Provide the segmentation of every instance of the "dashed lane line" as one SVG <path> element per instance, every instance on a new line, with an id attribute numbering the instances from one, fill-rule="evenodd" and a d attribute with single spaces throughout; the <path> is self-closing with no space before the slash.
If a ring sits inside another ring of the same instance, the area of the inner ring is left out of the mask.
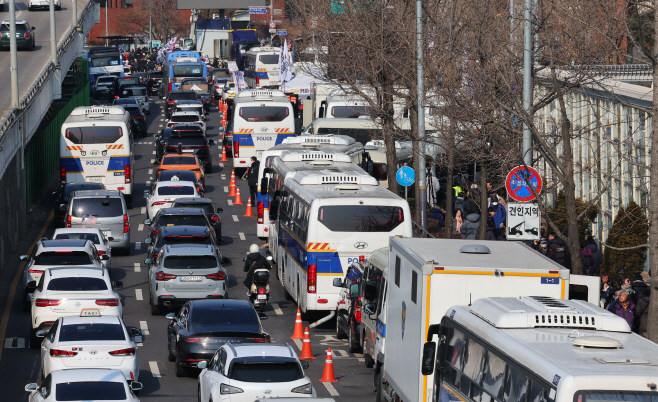
<path id="1" fill-rule="evenodd" d="M 232 215 L 234 222 L 238 222 L 239 220 L 237 215 Z"/>
<path id="2" fill-rule="evenodd" d="M 161 377 L 161 376 L 157 363 L 157 361 L 149 361 L 149 365 L 153 377 Z"/>
<path id="3" fill-rule="evenodd" d="M 229 199 L 228 198 L 227 202 L 229 206 L 232 206 L 233 205 L 233 201 Z"/>
<path id="4" fill-rule="evenodd" d="M 155 149 L 153 152 L 152 150 L 152 154 L 155 155 L 156 153 Z"/>
<path id="5" fill-rule="evenodd" d="M 219 163 L 220 167 L 225 167 L 224 164 L 225 163 Z"/>
<path id="6" fill-rule="evenodd" d="M 140 251 L 142 246 L 142 243 L 141 242 L 137 242 L 136 244 L 135 242 L 135 249 L 136 251 Z"/>
<path id="7" fill-rule="evenodd" d="M 134 263 L 134 271 L 137 273 L 141 272 L 141 267 L 140 263 Z"/>
<path id="8" fill-rule="evenodd" d="M 143 299 L 142 289 L 135 289 L 135 294 L 137 302 L 138 301 L 142 301 Z"/>
<path id="9" fill-rule="evenodd" d="M 239 236 L 242 241 L 245 241 L 246 239 L 246 238 L 243 232 L 239 232 Z"/>
<path id="10" fill-rule="evenodd" d="M 141 210 L 141 214 L 146 214 L 146 207 L 142 207 Z"/>
<path id="11" fill-rule="evenodd" d="M 144 336 L 149 335 L 149 331 L 148 329 L 147 322 L 145 321 L 140 321 L 140 327 L 143 334 Z"/>
<path id="12" fill-rule="evenodd" d="M 153 174 L 153 169 L 149 169 L 148 172 L 148 174 L 149 176 Z"/>
<path id="13" fill-rule="evenodd" d="M 332 396 L 339 396 L 339 394 L 331 383 L 327 382 L 324 382 L 322 383 L 330 394 Z"/>
<path id="14" fill-rule="evenodd" d="M 155 163 L 155 159 L 151 159 L 151 164 L 154 164 Z"/>
<path id="15" fill-rule="evenodd" d="M 271 303 L 271 305 L 273 309 L 277 315 L 283 315 L 283 312 L 277 303 Z"/>
<path id="16" fill-rule="evenodd" d="M 12 337 L 14 338 L 9 338 L 5 339 L 4 348 L 18 349 L 25 348 L 25 338 Z"/>
<path id="17" fill-rule="evenodd" d="M 138 227 L 138 231 L 143 231 L 144 229 L 144 224 L 139 224 Z"/>
<path id="18" fill-rule="evenodd" d="M 224 192 L 227 193 L 229 192 L 228 186 L 224 186 Z"/>

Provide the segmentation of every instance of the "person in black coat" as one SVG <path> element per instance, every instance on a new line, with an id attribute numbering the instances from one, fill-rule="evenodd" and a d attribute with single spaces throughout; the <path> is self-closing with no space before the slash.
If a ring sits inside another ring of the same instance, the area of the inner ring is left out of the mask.
<path id="1" fill-rule="evenodd" d="M 261 268 L 271 269 L 270 265 L 266 258 L 261 254 L 258 245 L 252 244 L 249 249 L 249 253 L 246 259 L 245 264 L 243 271 L 248 273 L 243 283 L 250 292 L 251 286 L 253 282 L 254 271 Z"/>
<path id="2" fill-rule="evenodd" d="M 567 246 L 561 238 L 557 237 L 555 233 L 550 233 L 548 243 L 549 257 L 556 262 L 561 265 L 567 268 L 571 269 L 570 253 Z"/>
<path id="3" fill-rule="evenodd" d="M 258 184 L 259 161 L 255 156 L 251 156 L 251 166 L 248 168 L 247 175 L 248 184 L 250 189 L 250 195 L 252 203 L 252 206 L 257 204 L 257 200 L 256 196 Z"/>

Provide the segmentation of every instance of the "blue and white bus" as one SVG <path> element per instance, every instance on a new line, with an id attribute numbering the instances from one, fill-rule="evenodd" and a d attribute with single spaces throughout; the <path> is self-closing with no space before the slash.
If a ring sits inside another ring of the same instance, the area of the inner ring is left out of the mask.
<path id="1" fill-rule="evenodd" d="M 93 84 L 98 76 L 105 75 L 124 76 L 123 53 L 118 47 L 93 47 L 88 50 L 90 82 Z"/>

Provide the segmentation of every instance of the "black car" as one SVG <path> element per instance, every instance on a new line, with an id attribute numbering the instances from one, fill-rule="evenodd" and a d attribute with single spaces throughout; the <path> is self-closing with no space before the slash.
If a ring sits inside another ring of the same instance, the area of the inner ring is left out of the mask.
<path id="1" fill-rule="evenodd" d="M 214 240 L 213 234 L 209 228 L 202 226 L 176 226 L 164 227 L 160 229 L 154 238 L 148 238 L 144 241 L 148 245 L 147 258 L 151 258 L 154 262 L 158 256 L 162 247 L 172 244 L 196 244 L 211 245 L 218 249 Z"/>
<path id="2" fill-rule="evenodd" d="M 213 98 L 212 87 L 206 78 L 185 78 L 181 83 L 181 87 L 186 86 L 192 85 L 196 85 L 200 89 L 195 90 L 196 95 L 198 100 L 202 102 L 206 111 L 208 111 L 213 103 Z"/>
<path id="3" fill-rule="evenodd" d="M 210 151 L 210 146 L 215 144 L 214 140 L 209 140 L 198 125 L 192 124 L 176 124 L 171 132 L 164 148 L 166 153 L 179 152 L 179 143 L 182 151 L 191 150 L 203 165 L 205 173 L 212 173 L 213 169 L 212 163 L 212 159 Z"/>
<path id="4" fill-rule="evenodd" d="M 148 219 L 144 221 L 144 224 L 149 226 L 149 233 L 148 235 L 153 241 L 161 229 L 165 227 L 180 226 L 196 226 L 207 227 L 212 233 L 214 239 L 216 242 L 216 238 L 214 230 L 208 218 L 203 210 L 199 208 L 165 208 L 160 210 L 152 220 Z"/>
<path id="5" fill-rule="evenodd" d="M 205 191 L 202 182 L 198 178 L 195 172 L 191 170 L 177 170 L 174 169 L 170 170 L 164 170 L 159 173 L 156 177 L 151 178 L 152 182 L 153 182 L 151 192 L 153 192 L 158 181 L 171 181 L 175 175 L 179 181 L 189 181 L 194 183 L 198 193 L 201 195 L 203 195 Z"/>
<path id="6" fill-rule="evenodd" d="M 223 208 L 217 207 L 216 210 L 212 203 L 212 200 L 207 198 L 192 197 L 190 198 L 177 198 L 172 206 L 172 207 L 187 208 L 199 208 L 203 209 L 209 219 L 215 230 L 218 242 L 222 242 L 222 223 L 218 214 L 223 212 Z"/>
<path id="7" fill-rule="evenodd" d="M 162 83 L 163 75 L 162 71 L 155 71 L 153 70 L 148 72 L 145 79 L 148 92 L 150 95 L 154 95 L 158 93 Z"/>
<path id="8" fill-rule="evenodd" d="M 114 93 L 116 94 L 120 94 L 121 93 L 121 89 L 125 86 L 134 85 L 139 85 L 141 82 L 140 77 L 136 76 L 125 76 L 121 77 L 117 77 L 117 79 L 115 85 L 115 89 Z"/>
<path id="9" fill-rule="evenodd" d="M 191 90 L 174 90 L 169 93 L 167 100 L 167 104 L 165 110 L 165 119 L 170 119 L 172 113 L 175 107 L 176 101 L 183 100 L 198 100 L 195 91 Z"/>
<path id="10" fill-rule="evenodd" d="M 106 189 L 103 183 L 82 182 L 75 182 L 73 183 L 67 183 L 62 186 L 58 192 L 58 196 L 55 205 L 55 216 L 56 226 L 61 227 L 65 227 L 66 205 L 67 207 L 71 193 L 78 190 L 93 190 Z"/>
<path id="11" fill-rule="evenodd" d="M 162 157 L 165 153 L 165 149 L 166 143 L 168 139 L 172 129 L 172 127 L 166 127 L 160 131 L 162 132 L 154 134 L 155 140 L 155 148 L 156 154 L 155 163 L 159 163 Z"/>
<path id="12" fill-rule="evenodd" d="M 175 369 L 176 377 L 187 376 L 191 368 L 195 368 L 200 361 L 209 361 L 217 350 L 226 343 L 271 343 L 271 336 L 263 330 L 260 320 L 268 318 L 265 314 L 256 312 L 249 302 L 242 300 L 213 299 L 187 301 L 177 314 L 171 313 L 166 316 L 169 320 L 168 331 L 168 361 L 176 362 Z"/>
<path id="13" fill-rule="evenodd" d="M 147 137 L 147 127 L 146 116 L 142 111 L 140 106 L 136 105 L 123 105 L 124 109 L 130 113 L 132 122 L 134 123 L 137 136 Z"/>

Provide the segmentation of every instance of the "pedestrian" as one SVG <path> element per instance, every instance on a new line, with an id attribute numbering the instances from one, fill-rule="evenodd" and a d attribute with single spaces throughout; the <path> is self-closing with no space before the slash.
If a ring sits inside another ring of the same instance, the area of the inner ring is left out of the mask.
<path id="1" fill-rule="evenodd" d="M 495 223 L 494 216 L 495 218 L 495 211 L 493 207 L 489 207 L 488 210 L 487 225 L 486 240 L 498 240 L 496 235 L 497 233 L 497 229 Z"/>
<path id="2" fill-rule="evenodd" d="M 500 229 L 504 224 L 506 220 L 506 211 L 504 207 L 498 202 L 499 199 L 497 195 L 493 194 L 491 197 L 491 201 L 490 208 L 494 208 L 494 214 L 493 218 L 495 225 L 495 229 Z"/>
<path id="3" fill-rule="evenodd" d="M 438 196 L 440 188 L 440 184 L 438 179 L 432 174 L 430 169 L 429 180 L 428 179 L 427 193 L 427 199 L 430 205 L 434 205 L 438 204 Z"/>
<path id="4" fill-rule="evenodd" d="M 636 303 L 634 314 L 634 326 L 633 331 L 646 338 L 648 334 L 647 333 L 647 325 L 649 308 L 650 296 L 650 288 L 646 287 L 642 292 Z"/>
<path id="5" fill-rule="evenodd" d="M 634 299 L 635 292 L 633 289 L 631 280 L 627 275 L 626 277 L 625 275 L 621 277 L 620 287 L 621 291 L 623 291 L 627 293 L 631 299 Z"/>
<path id="6" fill-rule="evenodd" d="M 570 258 L 569 250 L 564 242 L 561 238 L 557 237 L 555 233 L 551 232 L 548 238 L 548 243 L 549 257 L 556 262 L 561 265 L 567 268 L 571 269 Z"/>
<path id="7" fill-rule="evenodd" d="M 600 304 L 602 308 L 607 308 L 611 302 L 614 294 L 614 289 L 612 285 L 609 280 L 609 277 L 607 273 L 603 273 L 601 276 L 601 285 L 600 300 L 601 300 Z"/>
<path id="8" fill-rule="evenodd" d="M 463 223 L 463 214 L 461 209 L 456 209 L 453 214 L 454 215 L 453 222 L 453 238 L 457 235 L 461 236 L 462 240 L 465 236 L 461 234 L 461 230 Z"/>
<path id="9" fill-rule="evenodd" d="M 592 264 L 593 266 L 593 261 L 592 254 L 591 250 L 585 247 L 581 253 L 581 261 L 583 273 L 585 275 L 593 275 L 591 272 L 593 271 Z"/>
<path id="10" fill-rule="evenodd" d="M 630 299 L 629 295 L 626 291 L 622 290 L 619 294 L 619 298 L 610 304 L 608 310 L 613 313 L 626 320 L 630 328 L 632 328 L 634 319 L 635 305 Z"/>
<path id="11" fill-rule="evenodd" d="M 464 239 L 469 239 L 473 240 L 476 239 L 479 231 L 480 219 L 480 214 L 475 213 L 471 213 L 466 216 L 466 219 L 462 225 L 461 230 L 462 235 L 464 235 Z"/>
<path id="12" fill-rule="evenodd" d="M 256 205 L 257 201 L 256 197 L 258 184 L 259 161 L 255 156 L 251 156 L 251 166 L 248 168 L 247 175 L 248 184 L 250 189 L 250 194 L 252 205 Z"/>
<path id="13" fill-rule="evenodd" d="M 586 241 L 586 245 L 581 254 L 581 260 L 583 263 L 583 267 L 585 267 L 585 263 L 584 258 L 586 253 L 585 250 L 589 250 L 591 254 L 588 260 L 588 273 L 586 275 L 598 276 L 600 273 L 600 269 L 603 262 L 603 255 L 601 251 L 598 247 L 595 240 L 592 236 L 589 236 Z"/>
<path id="14" fill-rule="evenodd" d="M 634 277 L 634 279 L 631 284 L 633 292 L 631 296 L 633 302 L 637 305 L 639 300 L 645 289 L 649 289 L 649 285 L 645 282 L 643 277 L 640 273 Z"/>

